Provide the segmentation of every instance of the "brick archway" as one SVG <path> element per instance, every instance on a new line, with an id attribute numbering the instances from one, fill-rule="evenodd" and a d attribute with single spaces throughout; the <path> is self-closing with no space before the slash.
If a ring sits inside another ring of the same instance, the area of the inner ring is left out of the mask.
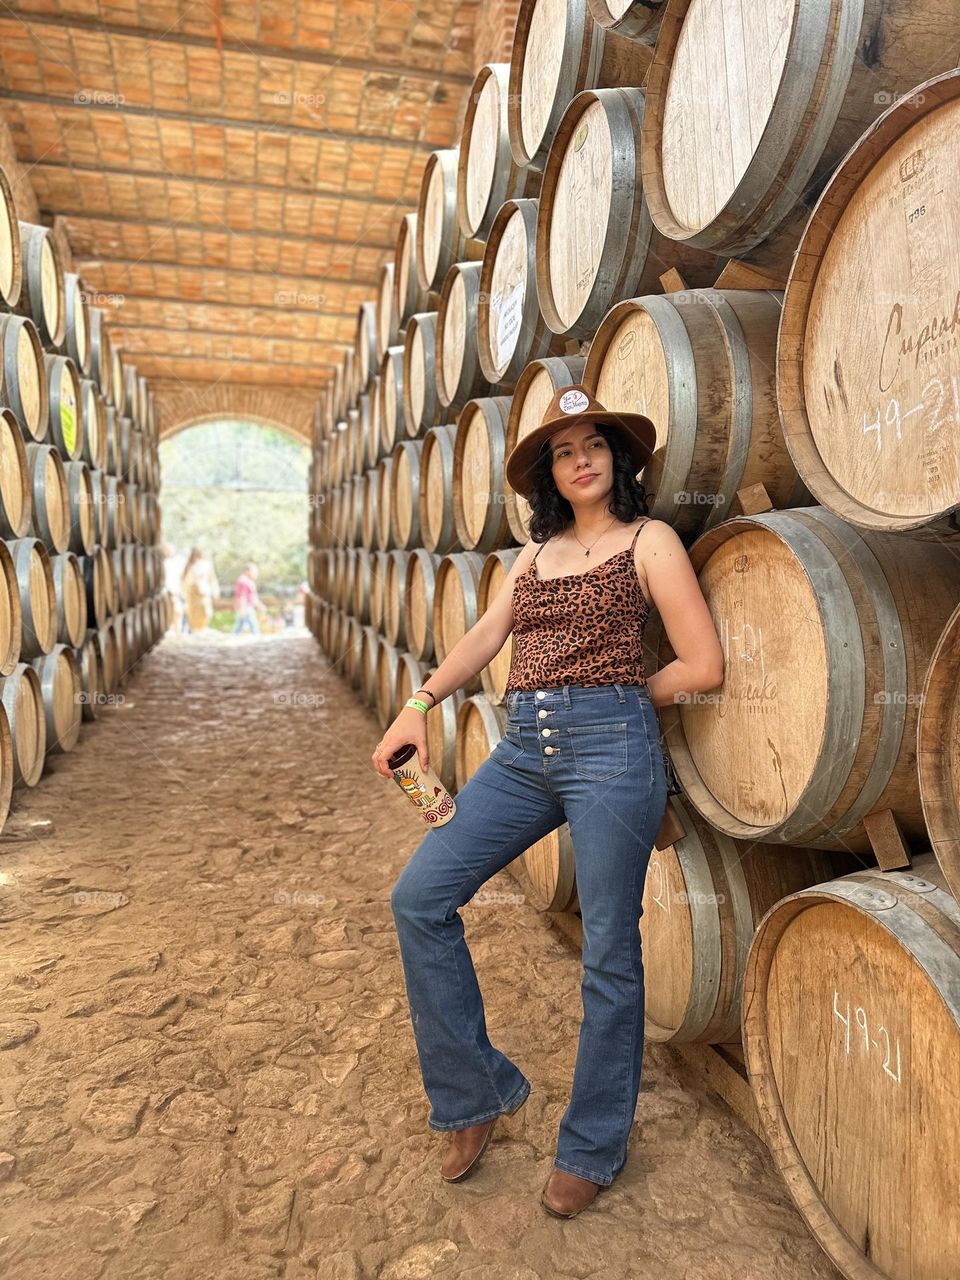
<path id="1" fill-rule="evenodd" d="M 157 405 L 161 440 L 165 439 L 187 428 L 209 421 L 235 418 L 273 427 L 306 444 L 310 443 L 316 397 L 308 393 L 265 387 L 220 383 L 204 386 L 193 384 L 189 386 L 173 382 L 155 382 L 154 387 Z"/>

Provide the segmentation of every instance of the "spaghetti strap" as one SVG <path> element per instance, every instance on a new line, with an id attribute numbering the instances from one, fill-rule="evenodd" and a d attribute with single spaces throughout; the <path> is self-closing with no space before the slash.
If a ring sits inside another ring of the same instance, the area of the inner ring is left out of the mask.
<path id="1" fill-rule="evenodd" d="M 531 562 L 531 566 L 536 560 L 546 543 L 540 544 L 540 545 Z"/>
<path id="2" fill-rule="evenodd" d="M 653 517 L 646 517 L 643 522 L 636 531 L 632 541 L 630 549 L 633 550 L 637 539 L 640 533 L 645 526 Z"/>

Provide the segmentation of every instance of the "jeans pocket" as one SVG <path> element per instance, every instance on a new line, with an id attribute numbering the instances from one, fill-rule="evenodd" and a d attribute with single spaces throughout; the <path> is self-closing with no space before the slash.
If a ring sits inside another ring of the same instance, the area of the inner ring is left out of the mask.
<path id="1" fill-rule="evenodd" d="M 500 762 L 509 765 L 514 763 L 523 753 L 522 731 L 519 724 L 512 722 L 508 722 L 503 735 L 490 754 Z"/>
<path id="2" fill-rule="evenodd" d="M 588 726 L 570 726 L 568 730 L 576 766 L 577 775 L 585 779 L 597 781 L 609 779 L 627 770 L 627 722 L 611 722 Z"/>

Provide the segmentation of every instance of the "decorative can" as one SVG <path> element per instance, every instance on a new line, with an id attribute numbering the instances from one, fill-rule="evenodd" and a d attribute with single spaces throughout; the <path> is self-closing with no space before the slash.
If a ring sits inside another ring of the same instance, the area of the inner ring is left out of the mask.
<path id="1" fill-rule="evenodd" d="M 388 764 L 394 779 L 406 796 L 413 802 L 424 822 L 431 827 L 443 825 L 451 819 L 456 809 L 454 800 L 433 771 L 421 769 L 416 745 L 406 743 L 389 757 Z"/>

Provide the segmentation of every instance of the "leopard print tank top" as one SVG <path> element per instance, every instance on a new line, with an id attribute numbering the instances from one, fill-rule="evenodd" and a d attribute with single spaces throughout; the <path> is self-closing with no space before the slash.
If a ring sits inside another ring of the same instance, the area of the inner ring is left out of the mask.
<path id="1" fill-rule="evenodd" d="M 646 684 L 641 641 L 650 611 L 638 578 L 634 562 L 635 542 L 646 521 L 637 531 L 629 547 L 583 573 L 541 580 L 536 564 L 542 545 L 527 570 L 515 579 L 513 591 L 513 653 L 505 691 L 532 690 L 565 684 L 604 685 L 615 683 Z"/>

